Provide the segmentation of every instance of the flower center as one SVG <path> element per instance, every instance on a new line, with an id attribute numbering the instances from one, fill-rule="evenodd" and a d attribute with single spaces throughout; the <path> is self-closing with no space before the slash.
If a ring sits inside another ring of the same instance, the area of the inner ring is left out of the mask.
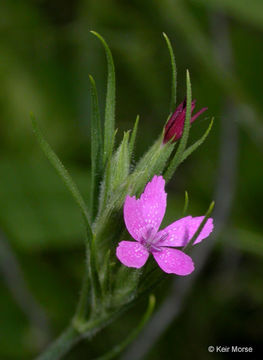
<path id="1" fill-rule="evenodd" d="M 158 252 L 162 250 L 161 247 L 162 247 L 161 243 L 167 238 L 168 234 L 166 233 L 159 233 L 155 231 L 153 227 L 149 227 L 145 232 L 145 234 L 141 236 L 140 240 L 139 242 L 150 252 L 158 251 Z"/>

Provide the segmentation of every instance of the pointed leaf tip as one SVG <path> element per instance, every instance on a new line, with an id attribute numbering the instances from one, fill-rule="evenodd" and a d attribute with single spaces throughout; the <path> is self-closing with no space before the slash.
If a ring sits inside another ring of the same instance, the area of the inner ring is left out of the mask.
<path id="1" fill-rule="evenodd" d="M 174 53 L 170 40 L 166 34 L 166 33 L 163 32 L 164 40 L 165 38 L 166 43 L 170 56 L 171 67 L 172 71 L 171 82 L 171 92 L 170 109 L 171 114 L 174 110 L 176 106 L 176 98 L 177 78 L 177 73 L 175 57 Z"/>
<path id="2" fill-rule="evenodd" d="M 181 162 L 182 162 L 190 155 L 201 145 L 202 145 L 205 140 L 209 134 L 212 128 L 214 120 L 214 118 L 212 118 L 208 127 L 203 136 L 192 145 L 187 148 L 184 152 Z"/>
<path id="3" fill-rule="evenodd" d="M 183 215 L 184 217 L 188 209 L 189 201 L 189 196 L 187 191 L 185 191 L 185 199 L 183 211 Z"/>
<path id="4" fill-rule="evenodd" d="M 115 68 L 111 51 L 107 43 L 103 37 L 98 33 L 92 30 L 91 33 L 97 37 L 101 42 L 104 48 L 106 56 L 107 62 L 108 73 L 107 84 L 106 103 L 105 108 L 104 134 L 104 166 L 111 155 L 114 144 L 114 137 L 115 115 L 115 94 L 116 90 L 115 79 Z"/>
<path id="5" fill-rule="evenodd" d="M 132 156 L 134 148 L 137 132 L 139 120 L 139 115 L 137 115 L 136 118 L 135 122 L 131 135 L 130 143 L 129 146 L 130 156 Z"/>
<path id="6" fill-rule="evenodd" d="M 203 229 L 207 222 L 209 217 L 214 209 L 215 201 L 212 201 L 206 213 L 204 218 L 193 236 L 189 242 L 184 246 L 183 251 L 187 250 L 188 248 L 192 246 L 199 235 Z"/>
<path id="7" fill-rule="evenodd" d="M 91 140 L 91 214 L 93 219 L 96 216 L 98 207 L 99 189 L 100 183 L 102 179 L 103 165 L 103 153 L 102 155 L 103 143 L 101 125 L 100 114 L 98 100 L 96 84 L 92 76 L 89 74 L 89 78 L 91 86 Z"/>
<path id="8" fill-rule="evenodd" d="M 34 116 L 33 115 L 32 122 L 33 130 L 37 140 L 43 152 L 51 164 L 55 169 L 63 181 L 76 203 L 80 209 L 85 223 L 88 237 L 88 241 L 91 241 L 93 235 L 90 224 L 90 218 L 89 213 L 84 200 L 77 186 L 64 166 L 61 161 L 53 150 L 49 144 L 45 139 L 40 129 Z"/>

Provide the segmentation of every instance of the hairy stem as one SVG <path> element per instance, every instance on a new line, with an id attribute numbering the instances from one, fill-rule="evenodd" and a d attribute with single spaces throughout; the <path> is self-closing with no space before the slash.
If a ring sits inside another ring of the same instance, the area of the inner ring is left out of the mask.
<path id="1" fill-rule="evenodd" d="M 74 345 L 75 345 L 81 340 L 83 335 L 78 332 L 71 326 L 69 326 L 43 353 L 36 358 L 36 360 L 56 360 L 60 359 L 72 349 Z"/>

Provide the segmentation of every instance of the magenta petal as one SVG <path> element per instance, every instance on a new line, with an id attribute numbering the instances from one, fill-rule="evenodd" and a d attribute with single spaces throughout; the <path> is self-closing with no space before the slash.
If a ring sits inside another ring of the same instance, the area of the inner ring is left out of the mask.
<path id="1" fill-rule="evenodd" d="M 167 273 L 171 273 L 184 276 L 184 275 L 188 275 L 193 272 L 194 268 L 194 264 L 190 256 L 187 255 L 181 251 L 176 249 L 166 248 L 162 248 L 162 251 L 158 252 L 153 252 L 153 255 L 156 261 L 162 270 Z"/>
<path id="2" fill-rule="evenodd" d="M 166 197 L 167 195 L 164 190 L 165 182 L 162 176 L 154 176 L 152 180 L 147 184 L 143 193 L 140 198 L 136 200 L 135 196 L 131 197 L 127 195 L 124 205 L 124 218 L 126 226 L 128 230 L 132 237 L 136 240 L 140 240 L 141 236 L 144 235 L 146 230 L 151 227 L 157 232 L 161 224 L 166 208 Z"/>
<path id="3" fill-rule="evenodd" d="M 167 238 L 161 242 L 160 246 L 171 246 L 176 247 L 185 246 L 191 239 L 197 230 L 204 218 L 204 216 L 196 217 L 187 216 L 187 217 L 182 218 L 168 226 L 164 229 L 159 232 L 160 237 L 163 234 L 168 234 Z M 213 219 L 209 218 L 201 232 L 195 241 L 194 244 L 201 242 L 205 238 L 209 236 L 213 229 Z"/>
<path id="4" fill-rule="evenodd" d="M 119 259 L 121 263 L 128 267 L 139 268 L 141 268 L 146 262 L 148 258 L 149 254 L 147 250 L 139 243 L 138 242 L 126 241 L 121 241 L 118 245 L 117 249 L 116 250 L 116 255 L 118 259 Z"/>
<path id="5" fill-rule="evenodd" d="M 191 123 L 192 123 L 204 112 L 209 108 L 205 107 L 203 108 L 196 113 L 191 119 Z"/>

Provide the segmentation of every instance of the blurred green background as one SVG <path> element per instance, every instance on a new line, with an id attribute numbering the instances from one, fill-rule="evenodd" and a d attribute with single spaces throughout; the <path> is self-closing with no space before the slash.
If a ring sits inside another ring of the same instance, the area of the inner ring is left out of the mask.
<path id="1" fill-rule="evenodd" d="M 178 70 L 178 103 L 183 100 L 185 93 L 185 70 L 190 69 L 194 97 L 198 108 L 208 106 L 209 110 L 192 126 L 190 142 L 196 140 L 207 128 L 211 116 L 215 116 L 215 125 L 206 143 L 180 167 L 169 186 L 167 221 L 180 216 L 183 206 L 184 190 L 188 190 L 190 197 L 190 214 L 203 215 L 212 199 L 218 200 L 215 215 L 218 227 L 212 252 L 208 253 L 203 270 L 192 283 L 190 291 L 183 299 L 178 317 L 171 314 L 169 322 L 162 330 L 153 327 L 147 330 L 159 336 L 141 356 L 145 359 L 185 359 L 195 354 L 196 359 L 231 358 L 236 354 L 210 354 L 207 350 L 208 345 L 241 345 L 254 347 L 254 354 L 262 354 L 263 318 L 262 258 L 263 254 L 262 209 L 263 195 L 262 185 L 263 125 L 262 119 L 263 4 L 261 0 L 160 0 L 153 1 L 101 0 L 26 0 L 22 1 L 2 0 L 0 4 L 0 261 L 0 359 L 31 359 L 68 324 L 76 306 L 84 262 L 83 229 L 78 209 L 37 145 L 32 133 L 29 115 L 31 111 L 35 114 L 46 137 L 69 170 L 79 186 L 85 198 L 89 198 L 90 147 L 89 134 L 90 103 L 88 74 L 92 74 L 97 82 L 101 110 L 103 114 L 106 82 L 106 66 L 104 53 L 100 43 L 88 31 L 95 30 L 103 35 L 112 49 L 117 74 L 117 123 L 119 139 L 124 130 L 132 128 L 136 115 L 141 114 L 135 160 L 139 158 L 160 132 L 169 113 L 170 87 L 170 62 L 162 32 L 166 32 L 174 46 Z M 146 304 L 141 303 L 91 342 L 83 341 L 65 359 L 91 359 L 113 347 L 138 321 Z M 174 276 L 168 276 L 166 281 L 156 290 L 158 306 L 173 295 L 170 291 Z M 138 349 L 138 360 L 143 352 L 143 342 L 134 344 Z"/>

